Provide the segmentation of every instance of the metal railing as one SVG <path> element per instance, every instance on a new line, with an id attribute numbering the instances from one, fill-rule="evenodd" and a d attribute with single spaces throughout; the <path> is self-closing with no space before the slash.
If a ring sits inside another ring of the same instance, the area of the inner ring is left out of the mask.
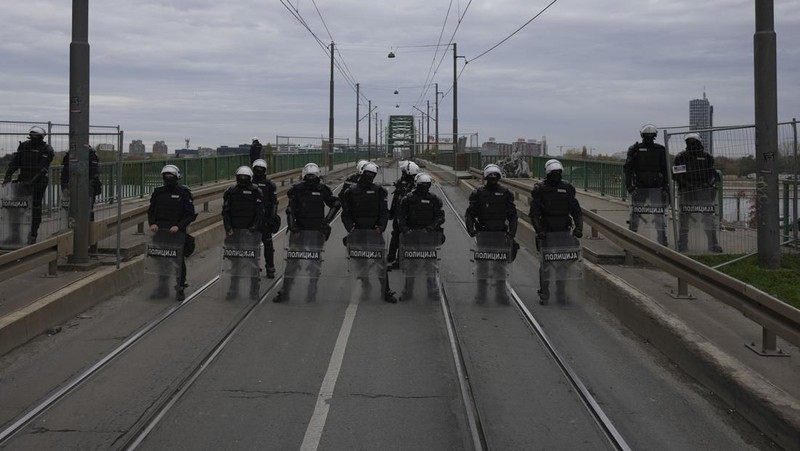
<path id="1" fill-rule="evenodd" d="M 589 210 L 582 209 L 584 222 L 627 252 L 644 260 L 673 276 L 697 288 L 729 306 L 737 309 L 744 315 L 762 327 L 762 342 L 760 346 L 748 344 L 753 350 L 763 355 L 780 355 L 776 341 L 777 335 L 795 345 L 800 347 L 800 310 L 752 286 L 696 261 L 691 258 L 648 239 Z M 503 183 L 517 195 L 529 196 L 531 187 L 515 180 L 504 179 Z M 527 212 L 518 209 L 519 217 L 529 222 Z M 470 171 L 477 176 L 482 172 L 474 168 Z"/>

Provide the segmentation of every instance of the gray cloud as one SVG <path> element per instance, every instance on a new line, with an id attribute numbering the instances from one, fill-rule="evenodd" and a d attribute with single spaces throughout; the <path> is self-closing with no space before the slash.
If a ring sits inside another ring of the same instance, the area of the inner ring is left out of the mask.
<path id="1" fill-rule="evenodd" d="M 644 121 L 663 126 L 684 125 L 688 119 L 688 101 L 706 92 L 715 108 L 717 125 L 753 123 L 753 52 L 754 6 L 752 0 L 676 1 L 562 0 L 496 50 L 474 59 L 550 3 L 543 0 L 474 0 L 464 15 L 466 2 L 456 2 L 445 25 L 449 1 L 402 0 L 394 2 L 316 1 L 348 72 L 385 121 L 389 115 L 418 113 L 411 105 L 426 109 L 426 100 L 434 101 L 433 87 L 423 95 L 425 82 L 438 82 L 442 91 L 449 91 L 453 78 L 452 49 L 414 46 L 449 42 L 459 14 L 464 16 L 454 39 L 468 62 L 459 79 L 459 131 L 505 141 L 546 136 L 551 146 L 594 146 L 599 152 L 613 153 L 630 145 Z M 121 126 L 129 139 L 166 140 L 171 149 L 183 146 L 183 139 L 190 136 L 193 145 L 236 145 L 256 135 L 273 142 L 276 135 L 327 135 L 329 60 L 324 50 L 279 2 L 177 0 L 169 2 L 108 0 L 90 3 L 90 35 L 92 70 L 91 123 Z M 66 121 L 69 80 L 69 44 L 71 37 L 71 6 L 55 0 L 42 0 L 5 5 L 0 34 L 0 58 L 5 63 L 0 79 L 0 119 Z M 776 2 L 775 26 L 778 38 L 779 119 L 784 120 L 800 115 L 800 3 Z M 336 71 L 336 136 L 355 138 L 355 89 Z M 325 46 L 331 40 L 310 0 L 292 1 Z M 447 93 L 440 107 L 440 134 L 451 133 L 452 94 Z M 366 120 L 361 125 L 361 136 L 367 136 Z M 394 49 L 397 59 L 385 58 Z"/>

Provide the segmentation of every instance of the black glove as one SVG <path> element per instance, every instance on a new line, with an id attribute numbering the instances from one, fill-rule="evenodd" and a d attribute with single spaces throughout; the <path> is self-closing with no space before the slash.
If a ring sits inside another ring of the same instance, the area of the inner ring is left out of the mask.
<path id="1" fill-rule="evenodd" d="M 331 226 L 325 223 L 320 226 L 320 232 L 324 235 L 326 242 L 329 238 L 331 233 Z"/>
<path id="2" fill-rule="evenodd" d="M 432 225 L 430 225 L 425 227 L 425 231 L 429 233 L 432 233 L 436 231 L 436 227 Z"/>
<path id="3" fill-rule="evenodd" d="M 583 235 L 582 230 L 578 229 L 574 229 L 573 232 L 573 236 L 577 238 L 581 238 Z"/>
<path id="4" fill-rule="evenodd" d="M 300 228 L 298 226 L 294 225 L 292 225 L 289 229 L 291 233 L 298 233 L 300 232 Z"/>
<path id="5" fill-rule="evenodd" d="M 475 237 L 477 233 L 475 225 L 475 221 L 473 217 L 469 215 L 468 214 L 465 218 L 465 223 L 467 231 L 470 237 Z"/>
<path id="6" fill-rule="evenodd" d="M 400 229 L 401 233 L 406 234 L 411 232 L 411 229 L 408 227 L 404 227 Z"/>
<path id="7" fill-rule="evenodd" d="M 538 240 L 542 241 L 546 239 L 546 233 L 544 232 L 537 232 L 536 237 Z"/>

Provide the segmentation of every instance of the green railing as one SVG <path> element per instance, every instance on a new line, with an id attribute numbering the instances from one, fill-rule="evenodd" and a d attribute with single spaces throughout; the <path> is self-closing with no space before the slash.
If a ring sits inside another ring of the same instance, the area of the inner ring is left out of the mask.
<path id="1" fill-rule="evenodd" d="M 105 162 L 100 164 L 100 176 L 103 186 L 101 195 L 95 200 L 99 203 L 146 197 L 157 187 L 163 184 L 160 172 L 165 164 L 174 164 L 181 170 L 182 183 L 191 186 L 198 186 L 232 179 L 237 168 L 243 165 L 249 165 L 249 155 L 236 155 L 216 156 L 192 158 L 177 158 L 150 160 L 131 160 L 122 162 L 121 175 L 116 162 Z M 323 156 L 320 152 L 297 154 L 280 154 L 267 157 L 269 174 L 301 168 L 310 161 L 322 166 Z M 61 165 L 52 165 L 50 169 L 50 182 L 44 198 L 44 209 L 48 211 L 60 205 L 61 195 L 60 185 Z M 366 157 L 366 151 L 358 153 L 354 152 L 338 153 L 334 154 L 334 164 L 353 162 Z M 121 177 L 121 192 L 117 192 L 117 177 Z"/>

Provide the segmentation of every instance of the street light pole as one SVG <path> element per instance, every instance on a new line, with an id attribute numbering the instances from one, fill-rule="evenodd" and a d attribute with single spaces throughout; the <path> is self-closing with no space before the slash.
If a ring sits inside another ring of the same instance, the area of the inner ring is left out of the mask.
<path id="1" fill-rule="evenodd" d="M 371 100 L 369 100 L 368 107 L 368 140 L 367 144 L 368 156 L 367 160 L 371 160 L 371 128 L 372 130 L 371 123 L 371 115 L 372 109 L 371 104 Z"/>
<path id="2" fill-rule="evenodd" d="M 356 83 L 356 90 L 357 94 L 356 99 L 356 122 L 355 137 L 356 153 L 356 157 L 358 156 L 359 146 L 359 139 L 360 113 L 359 109 L 360 101 L 360 83 Z"/>
<path id="3" fill-rule="evenodd" d="M 457 150 L 458 132 L 458 118 L 457 95 L 457 44 L 454 42 L 452 43 L 453 47 L 453 147 L 454 159 Z"/>
<path id="4" fill-rule="evenodd" d="M 426 101 L 427 105 L 427 111 L 426 115 L 427 119 L 427 123 L 425 137 L 426 149 L 426 153 L 430 154 L 430 145 L 429 141 L 430 129 L 430 104 L 429 100 Z"/>
<path id="5" fill-rule="evenodd" d="M 435 139 L 437 150 L 438 152 L 439 138 L 439 95 L 444 93 L 439 91 L 438 84 L 439 83 L 435 83 L 436 94 L 435 109 L 436 116 L 435 125 Z"/>
<path id="6" fill-rule="evenodd" d="M 328 170 L 333 170 L 333 160 L 332 156 L 334 140 L 334 42 L 331 42 L 330 47 L 330 89 L 329 116 L 329 143 L 324 157 L 328 166 Z"/>

